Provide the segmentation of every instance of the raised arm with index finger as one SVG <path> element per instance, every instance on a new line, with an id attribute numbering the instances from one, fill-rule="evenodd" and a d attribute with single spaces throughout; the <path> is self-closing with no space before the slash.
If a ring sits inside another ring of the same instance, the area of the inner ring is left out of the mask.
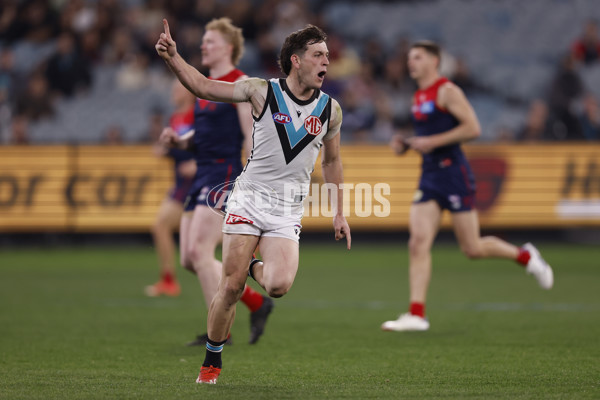
<path id="1" fill-rule="evenodd" d="M 266 86 L 262 84 L 262 80 L 252 79 L 233 83 L 211 80 L 206 77 L 195 68 L 186 62 L 177 51 L 175 41 L 172 39 L 167 19 L 163 19 L 164 31 L 160 36 L 155 47 L 158 54 L 166 63 L 170 69 L 187 89 L 198 97 L 204 99 L 214 101 L 235 103 L 240 102 L 249 101 L 254 93 L 257 87 L 264 86 L 266 91 Z M 254 104 L 252 105 L 262 109 L 262 104 Z"/>

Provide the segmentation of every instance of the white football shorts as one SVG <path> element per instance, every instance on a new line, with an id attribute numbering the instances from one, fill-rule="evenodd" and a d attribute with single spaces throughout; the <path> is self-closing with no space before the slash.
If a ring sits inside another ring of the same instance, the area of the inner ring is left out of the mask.
<path id="1" fill-rule="evenodd" d="M 298 243 L 302 226 L 301 225 L 301 217 L 291 216 L 280 216 L 269 213 L 246 196 L 236 196 L 236 190 L 231 193 L 227 203 L 226 214 L 223 223 L 222 232 L 229 234 L 241 234 L 266 237 L 278 237 L 290 239 Z"/>

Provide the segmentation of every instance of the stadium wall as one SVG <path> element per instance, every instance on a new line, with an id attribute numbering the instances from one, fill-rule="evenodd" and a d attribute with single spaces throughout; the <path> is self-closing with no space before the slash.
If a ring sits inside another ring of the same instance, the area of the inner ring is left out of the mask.
<path id="1" fill-rule="evenodd" d="M 151 146 L 0 146 L 0 233 L 55 232 L 80 233 L 119 232 L 147 232 L 154 219 L 159 205 L 170 188 L 173 170 L 169 160 L 153 157 Z M 481 145 L 477 144 L 464 147 L 475 173 L 478 189 L 476 201 L 482 228 L 507 229 L 546 229 L 580 227 L 600 227 L 600 144 L 582 144 Z M 352 230 L 375 231 L 394 231 L 407 229 L 409 207 L 415 191 L 420 170 L 420 157 L 412 151 L 401 157 L 394 156 L 387 146 L 361 145 L 345 145 L 342 150 L 347 199 L 345 210 Z M 330 208 L 320 195 L 325 193 L 319 160 L 313 174 L 312 190 L 306 200 L 303 232 L 331 230 Z M 446 214 L 442 224 L 447 228 L 449 220 Z"/>

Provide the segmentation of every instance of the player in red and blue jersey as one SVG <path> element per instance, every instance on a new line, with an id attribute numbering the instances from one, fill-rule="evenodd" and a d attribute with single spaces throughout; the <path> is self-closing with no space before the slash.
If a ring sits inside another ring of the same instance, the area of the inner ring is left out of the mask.
<path id="1" fill-rule="evenodd" d="M 180 286 L 175 277 L 175 253 L 176 245 L 172 234 L 178 229 L 181 217 L 183 213 L 183 205 L 188 192 L 192 185 L 196 171 L 196 165 L 193 154 L 185 150 L 174 148 L 167 148 L 159 143 L 154 146 L 155 155 L 160 156 L 167 156 L 173 159 L 175 184 L 161 205 L 152 228 L 152 234 L 160 265 L 160 280 L 154 284 L 146 287 L 145 291 L 147 295 L 153 297 L 162 295 L 177 296 L 180 292 Z M 164 130 L 172 130 L 176 135 L 181 135 L 191 130 L 194 118 L 194 107 L 195 97 L 176 79 L 171 88 L 171 101 L 176 108 L 170 119 L 169 127 L 164 128 Z"/>
<path id="2" fill-rule="evenodd" d="M 472 259 L 487 258 L 502 258 L 515 260 L 534 276 L 542 288 L 549 289 L 553 286 L 553 273 L 551 268 L 543 259 L 536 248 L 530 242 L 520 248 L 492 236 L 481 237 L 477 213 L 474 208 L 475 182 L 470 166 L 460 147 L 461 143 L 476 139 L 480 133 L 480 125 L 473 109 L 461 89 L 447 79 L 439 75 L 440 49 L 434 42 L 423 41 L 412 44 L 408 58 L 408 70 L 419 87 L 414 96 L 411 112 L 416 135 L 409 138 L 395 137 L 390 144 L 399 155 L 410 148 L 422 154 L 422 174 L 410 213 L 409 265 L 410 299 L 409 312 L 400 316 L 397 320 L 387 321 L 381 326 L 384 331 L 424 331 L 429 329 L 430 323 L 425 317 L 425 302 L 431 274 L 431 247 L 438 232 L 443 210 L 451 211 L 453 228 L 461 249 L 466 256 Z"/>
<path id="3" fill-rule="evenodd" d="M 223 209 L 225 204 L 223 194 L 232 189 L 233 183 L 242 170 L 241 157 L 248 158 L 252 142 L 252 127 L 253 121 L 250 105 L 225 103 L 196 99 L 194 107 L 193 135 L 180 137 L 179 145 L 193 152 L 197 168 L 194 181 L 186 199 L 185 211 L 181 219 L 180 234 L 181 262 L 184 267 L 197 275 L 203 291 L 206 306 L 208 307 L 217 291 L 222 271 L 222 263 L 215 258 L 216 247 L 222 240 Z M 201 48 L 202 54 L 202 64 L 209 69 L 209 79 L 230 82 L 235 82 L 248 77 L 244 73 L 235 67 L 240 61 L 243 51 L 243 38 L 241 29 L 234 26 L 228 18 L 214 19 L 206 25 Z M 267 318 L 273 307 L 273 301 L 245 285 L 241 300 L 250 309 L 251 329 L 249 343 L 255 344 L 263 332 Z M 187 345 L 206 345 L 207 334 L 202 334 Z"/>

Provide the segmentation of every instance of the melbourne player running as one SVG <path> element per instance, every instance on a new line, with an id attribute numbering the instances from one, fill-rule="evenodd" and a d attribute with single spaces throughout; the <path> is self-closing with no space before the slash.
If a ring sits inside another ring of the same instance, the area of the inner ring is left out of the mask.
<path id="1" fill-rule="evenodd" d="M 175 257 L 176 245 L 173 238 L 173 232 L 178 230 L 183 211 L 183 204 L 193 182 L 196 171 L 196 164 L 193 154 L 185 150 L 173 147 L 165 147 L 159 142 L 155 147 L 155 153 L 160 156 L 168 156 L 173 159 L 175 184 L 161 204 L 155 222 L 152 227 L 152 234 L 160 265 L 160 280 L 152 285 L 146 286 L 145 291 L 147 295 L 153 297 L 162 295 L 177 296 L 180 292 L 180 286 L 176 279 L 175 264 Z M 171 88 L 171 102 L 175 106 L 175 110 L 170 119 L 169 127 L 163 129 L 171 130 L 173 135 L 183 134 L 191 129 L 194 118 L 193 114 L 195 97 L 176 79 Z"/>
<path id="2" fill-rule="evenodd" d="M 549 265 L 543 260 L 535 247 L 529 243 L 520 248 L 492 236 L 481 237 L 477 213 L 474 209 L 475 185 L 471 169 L 459 144 L 479 137 L 480 126 L 473 109 L 460 88 L 439 74 L 440 49 L 434 42 L 424 41 L 412 44 L 408 59 L 408 66 L 411 77 L 415 80 L 419 88 L 413 97 L 412 114 L 416 136 L 409 138 L 395 137 L 391 145 L 399 155 L 410 148 L 422 154 L 422 176 L 410 211 L 409 226 L 410 233 L 409 246 L 409 257 L 410 305 L 409 312 L 400 316 L 397 320 L 387 321 L 381 326 L 384 331 L 427 331 L 430 325 L 425 316 L 425 302 L 431 274 L 431 248 L 438 231 L 443 210 L 450 210 L 455 235 L 464 254 L 473 259 L 486 258 L 502 258 L 516 260 L 529 274 L 533 274 L 542 288 L 549 289 L 553 286 L 553 272 Z"/>
<path id="3" fill-rule="evenodd" d="M 297 272 L 299 255 L 298 240 L 302 202 L 319 149 L 323 147 L 323 174 L 325 181 L 338 186 L 336 212 L 333 221 L 336 241 L 346 236 L 348 250 L 351 244 L 350 229 L 343 215 L 342 166 L 339 153 L 342 116 L 339 104 L 320 90 L 329 64 L 326 36 L 318 27 L 309 26 L 286 37 L 280 53 L 280 65 L 287 78 L 283 80 L 266 80 L 255 78 L 229 83 L 209 80 L 182 59 L 170 34 L 168 23 L 164 19 L 164 30 L 156 45 L 157 52 L 187 88 L 200 98 L 226 102 L 250 102 L 254 118 L 254 147 L 246 168 L 237 181 L 246 188 L 235 188 L 231 196 L 224 225 L 223 254 L 223 272 L 218 291 L 210 307 L 208 318 L 208 338 L 206 355 L 197 383 L 215 383 L 221 370 L 221 353 L 235 315 L 235 306 L 241 295 L 249 270 L 256 281 L 273 297 L 283 296 L 290 288 Z M 254 262 L 249 266 L 253 251 L 259 243 L 264 262 Z M 266 189 L 257 196 L 245 196 L 247 185 Z"/>

